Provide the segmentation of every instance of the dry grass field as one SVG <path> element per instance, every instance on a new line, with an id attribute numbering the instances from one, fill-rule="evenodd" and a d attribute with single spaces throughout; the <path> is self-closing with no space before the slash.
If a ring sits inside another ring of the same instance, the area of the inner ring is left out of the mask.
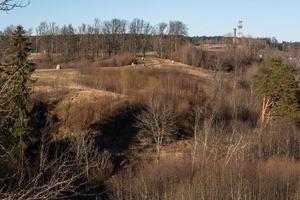
<path id="1" fill-rule="evenodd" d="M 112 189 L 106 192 L 111 195 L 110 199 L 143 199 L 145 194 L 153 198 L 158 195 L 166 199 L 192 199 L 283 199 L 292 193 L 296 200 L 299 194 L 297 180 L 300 176 L 298 157 L 299 149 L 294 147 L 300 140 L 297 130 L 294 126 L 274 124 L 267 128 L 261 128 L 258 124 L 260 108 L 260 103 L 253 91 L 251 81 L 257 70 L 257 66 L 252 66 L 243 73 L 227 73 L 198 68 L 170 60 L 147 56 L 143 61 L 139 60 L 140 64 L 120 67 L 103 67 L 99 66 L 66 68 L 59 70 L 39 69 L 35 71 L 34 76 L 36 80 L 32 96 L 36 99 L 49 103 L 49 115 L 52 120 L 52 134 L 56 141 L 75 138 L 82 133 L 94 135 L 100 151 L 109 151 L 115 172 L 105 180 L 105 184 Z M 153 97 L 158 98 L 174 117 L 176 130 L 171 136 L 166 137 L 160 153 L 159 163 L 156 162 L 156 150 L 150 137 L 137 128 L 137 116 L 148 106 Z M 280 198 L 276 197 L 272 188 L 276 188 L 279 193 Z M 130 189 L 123 186 L 131 185 Z"/>
<path id="2" fill-rule="evenodd" d="M 64 68 L 60 70 L 50 69 L 37 69 L 32 77 L 37 80 L 34 85 L 33 97 L 54 104 L 51 114 L 59 119 L 58 128 L 55 133 L 58 138 L 68 137 L 67 133 L 71 133 L 75 131 L 85 131 L 89 130 L 90 126 L 96 122 L 107 118 L 130 104 L 137 104 L 147 99 L 152 92 L 159 92 L 171 91 L 172 101 L 176 102 L 176 110 L 185 110 L 189 103 L 179 98 L 180 95 L 184 98 L 189 96 L 193 96 L 199 92 L 204 94 L 204 87 L 208 88 L 213 78 L 213 72 L 197 68 L 169 60 L 165 60 L 152 57 L 146 57 L 145 64 L 141 64 L 133 66 L 113 67 L 96 67 L 74 68 Z"/>

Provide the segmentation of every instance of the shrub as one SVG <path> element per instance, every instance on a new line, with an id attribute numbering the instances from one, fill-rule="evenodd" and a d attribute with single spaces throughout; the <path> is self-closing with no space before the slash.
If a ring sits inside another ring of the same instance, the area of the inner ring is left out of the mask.
<path id="1" fill-rule="evenodd" d="M 127 53 L 123 53 L 115 55 L 112 57 L 107 59 L 96 61 L 98 62 L 90 63 L 89 65 L 97 67 L 118 67 L 130 65 L 133 63 L 137 64 L 137 60 L 133 54 Z"/>
<path id="2" fill-rule="evenodd" d="M 197 67 L 201 67 L 205 65 L 206 53 L 202 50 L 190 45 L 184 45 L 176 52 L 174 54 L 172 58 L 173 59 L 180 62 L 193 66 Z"/>

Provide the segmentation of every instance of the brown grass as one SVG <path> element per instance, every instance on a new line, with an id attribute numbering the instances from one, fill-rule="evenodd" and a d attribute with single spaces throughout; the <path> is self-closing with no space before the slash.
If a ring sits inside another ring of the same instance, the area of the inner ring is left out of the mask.
<path id="1" fill-rule="evenodd" d="M 191 167 L 191 161 L 188 154 L 184 158 L 173 157 L 163 160 L 157 165 L 156 163 L 150 164 L 146 160 L 143 166 L 139 166 L 138 172 L 134 167 L 134 171 L 128 170 L 121 172 L 111 183 L 115 189 L 113 193 L 113 199 L 162 199 L 166 200 L 181 199 L 259 199 L 297 199 L 299 191 L 300 163 L 287 157 L 274 157 L 262 162 L 253 161 L 245 159 L 232 159 L 228 164 L 223 158 L 215 160 L 218 157 L 211 157 L 204 163 L 200 154 L 197 158 L 196 166 L 192 172 Z"/>
<path id="2" fill-rule="evenodd" d="M 57 137 L 68 137 L 70 133 L 90 129 L 93 124 L 104 124 L 103 133 L 108 138 L 100 144 L 119 154 L 111 156 L 118 156 L 129 149 L 133 151 L 128 165 L 122 165 L 123 169 L 117 172 L 115 176 L 110 179 L 109 184 L 111 199 L 160 199 L 164 200 L 201 199 L 299 199 L 299 190 L 300 166 L 299 129 L 289 124 L 272 123 L 268 126 L 262 127 L 257 123 L 260 110 L 260 102 L 252 89 L 251 77 L 255 70 L 247 72 L 238 70 L 236 88 L 233 74 L 215 73 L 203 73 L 210 78 L 204 79 L 201 73 L 190 66 L 182 65 L 173 65 L 166 61 L 162 63 L 158 60 L 152 60 L 152 67 L 141 66 L 116 68 L 84 68 L 68 70 L 55 71 L 38 71 L 37 76 L 42 78 L 37 84 L 36 89 L 40 89 L 39 93 L 46 88 L 53 91 L 66 91 L 57 93 L 51 114 L 57 118 Z M 174 137 L 163 145 L 161 162 L 153 162 L 153 155 L 154 149 L 149 144 L 143 146 L 139 140 L 140 134 L 139 130 L 134 129 L 134 116 L 138 115 L 139 109 L 127 109 L 131 108 L 142 108 L 151 95 L 160 96 L 163 102 L 169 105 L 176 118 L 176 126 L 178 130 Z M 194 117 L 192 113 L 195 107 L 200 107 L 203 112 L 199 121 L 198 145 L 195 151 L 195 159 L 192 163 L 193 135 Z M 125 142 L 129 143 L 124 150 L 122 144 Z M 132 112 L 127 115 L 121 115 L 124 111 Z M 114 150 L 122 146 L 122 151 Z M 56 84 L 58 79 L 62 84 Z M 130 137 L 125 137 L 128 132 Z"/>
<path id="3" fill-rule="evenodd" d="M 89 90 L 85 91 L 79 91 L 65 96 L 56 106 L 52 113 L 54 115 L 58 118 L 59 122 L 59 127 L 55 137 L 62 138 L 70 136 L 70 134 L 77 132 L 83 132 L 91 129 L 92 124 L 102 121 L 114 115 L 114 113 L 121 109 L 128 104 L 126 96 L 118 95 L 108 92 L 93 90 Z"/>

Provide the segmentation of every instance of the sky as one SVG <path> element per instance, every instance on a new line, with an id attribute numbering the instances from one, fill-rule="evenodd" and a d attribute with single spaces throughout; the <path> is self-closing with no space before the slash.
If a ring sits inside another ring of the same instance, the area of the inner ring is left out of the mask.
<path id="1" fill-rule="evenodd" d="M 167 22 L 171 20 L 179 20 L 187 24 L 189 31 L 189 36 L 200 36 L 204 35 L 208 36 L 223 35 L 231 32 L 239 20 L 243 20 L 244 24 L 244 28 L 243 32 L 246 36 L 250 35 L 253 37 L 275 37 L 280 41 L 300 41 L 300 0 L 31 0 L 30 6 L 23 8 L 15 9 L 9 12 L 0 12 L 0 30 L 11 24 L 16 25 L 22 25 L 26 28 L 31 28 L 35 29 L 42 21 L 51 22 L 55 22 L 59 25 L 70 24 L 77 26 L 83 23 L 92 24 L 96 17 L 103 21 L 115 18 L 125 19 L 129 21 L 137 17 L 149 22 L 154 25 L 160 22 Z"/>

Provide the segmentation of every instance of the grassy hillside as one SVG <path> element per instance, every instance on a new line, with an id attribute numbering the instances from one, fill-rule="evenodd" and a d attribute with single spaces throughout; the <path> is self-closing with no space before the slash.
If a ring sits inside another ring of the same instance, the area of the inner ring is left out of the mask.
<path id="1" fill-rule="evenodd" d="M 110 175 L 104 181 L 107 188 L 105 192 L 107 198 L 116 199 L 222 199 L 274 199 L 291 198 L 298 195 L 298 180 L 300 173 L 298 160 L 300 151 L 296 146 L 300 143 L 299 130 L 291 125 L 272 123 L 266 127 L 259 126 L 260 103 L 251 83 L 252 77 L 256 70 L 254 66 L 235 74 L 201 69 L 179 63 L 153 57 L 146 57 L 140 64 L 132 66 L 116 67 L 100 67 L 71 68 L 59 70 L 37 70 L 34 75 L 37 80 L 33 97 L 48 102 L 49 106 L 48 114 L 50 119 L 54 119 L 52 133 L 56 141 L 72 139 L 81 133 L 93 135 L 100 151 L 109 151 L 113 167 Z M 159 164 L 156 160 L 155 142 L 152 137 L 137 127 L 137 118 L 149 104 L 153 97 L 167 107 L 175 118 L 174 133 L 166 136 L 162 145 L 162 149 Z"/>

